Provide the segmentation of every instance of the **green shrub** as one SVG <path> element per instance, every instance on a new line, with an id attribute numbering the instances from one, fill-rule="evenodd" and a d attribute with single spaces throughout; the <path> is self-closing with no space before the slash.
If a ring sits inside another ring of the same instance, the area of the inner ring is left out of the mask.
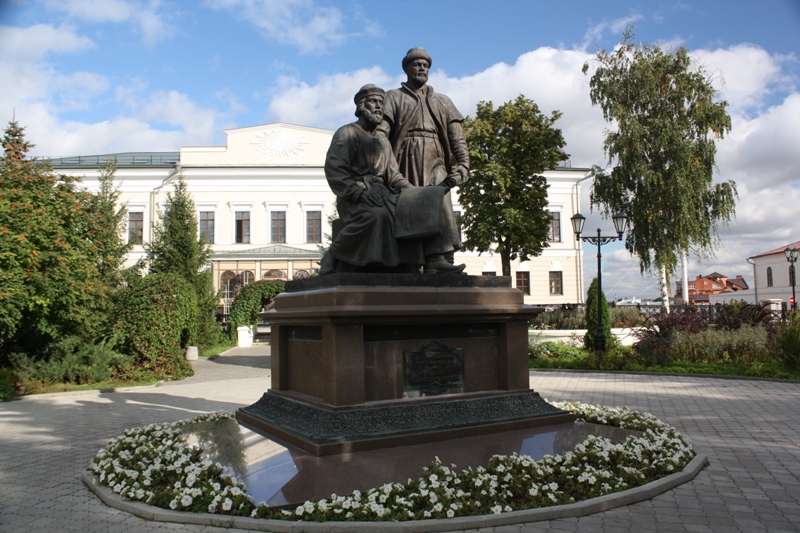
<path id="1" fill-rule="evenodd" d="M 180 276 L 173 274 L 150 274 L 141 281 L 123 291 L 120 295 L 115 329 L 121 337 L 121 350 L 133 357 L 133 365 L 122 375 L 124 379 L 141 379 L 149 377 L 160 379 L 177 379 L 192 375 L 192 368 L 182 355 L 180 348 L 196 344 L 196 318 L 197 308 L 195 292 L 192 286 Z"/>
<path id="2" fill-rule="evenodd" d="M 645 318 L 637 307 L 629 306 L 624 306 L 622 307 L 614 307 L 610 308 L 610 319 L 612 328 L 629 328 L 639 326 L 644 322 Z"/>
<path id="3" fill-rule="evenodd" d="M 594 350 L 590 350 L 587 358 L 587 365 L 589 369 L 604 370 L 622 370 L 627 369 L 630 364 L 635 364 L 632 348 L 616 344 L 610 347 L 605 352 L 598 352 Z"/>
<path id="4" fill-rule="evenodd" d="M 671 361 L 670 348 L 676 332 L 681 331 L 691 333 L 696 333 L 704 330 L 707 325 L 707 317 L 696 308 L 692 306 L 676 307 L 671 313 L 652 316 L 647 318 L 640 328 L 633 334 L 638 338 L 634 348 L 642 364 L 646 367 L 661 366 L 668 366 Z"/>
<path id="5" fill-rule="evenodd" d="M 800 313 L 796 312 L 792 312 L 787 315 L 786 321 L 776 326 L 774 339 L 776 351 L 779 358 L 787 368 L 793 371 L 800 370 Z"/>
<path id="6" fill-rule="evenodd" d="M 535 319 L 531 321 L 531 325 L 537 329 L 585 329 L 585 310 L 578 308 L 563 306 L 538 314 Z"/>
<path id="7" fill-rule="evenodd" d="M 0 367 L 0 400 L 9 400 L 14 398 L 16 394 L 14 386 L 15 377 L 12 368 Z"/>
<path id="8" fill-rule="evenodd" d="M 537 368 L 586 368 L 586 359 L 587 353 L 583 348 L 560 343 L 547 341 L 547 342 L 538 343 L 534 342 L 529 345 L 530 366 Z"/>
<path id="9" fill-rule="evenodd" d="M 746 370 L 745 375 L 751 377 L 791 379 L 796 377 L 782 369 L 780 363 L 775 361 L 758 362 Z"/>
<path id="10" fill-rule="evenodd" d="M 607 349 L 612 348 L 618 344 L 616 338 L 610 333 L 611 323 L 609 308 L 604 294 L 598 291 L 598 280 L 596 277 L 592 282 L 589 289 L 586 302 L 586 312 L 585 319 L 587 331 L 584 337 L 584 346 L 588 349 L 593 349 L 595 345 L 595 339 L 599 324 L 602 322 L 602 327 L 605 337 L 605 345 Z M 599 305 L 601 316 L 598 316 L 598 298 L 601 300 Z"/>
<path id="11" fill-rule="evenodd" d="M 700 332 L 692 333 L 684 331 L 675 331 L 669 351 L 671 360 L 704 363 L 738 364 L 749 367 L 758 362 L 768 358 L 768 337 L 767 332 L 763 327 L 745 325 L 733 330 L 710 328 Z"/>
<path id="12" fill-rule="evenodd" d="M 729 329 L 737 329 L 743 326 L 766 325 L 772 321 L 773 316 L 769 308 L 768 304 L 752 304 L 742 301 L 732 301 L 723 305 L 715 320 L 715 325 L 720 328 Z"/>
<path id="13" fill-rule="evenodd" d="M 256 324 L 257 316 L 261 309 L 270 303 L 279 294 L 285 290 L 285 282 L 281 280 L 261 280 L 249 284 L 243 287 L 239 292 L 231 305 L 228 319 L 231 327 L 230 329 L 231 335 L 235 335 L 236 328 L 242 326 L 251 326 Z"/>
<path id="14" fill-rule="evenodd" d="M 60 383 L 83 384 L 99 383 L 110 379 L 130 363 L 130 358 L 114 350 L 114 340 L 91 343 L 72 335 L 52 345 L 44 358 L 35 358 L 23 353 L 13 353 L 9 355 L 17 377 L 26 389 L 37 388 L 36 382 L 41 385 Z"/>

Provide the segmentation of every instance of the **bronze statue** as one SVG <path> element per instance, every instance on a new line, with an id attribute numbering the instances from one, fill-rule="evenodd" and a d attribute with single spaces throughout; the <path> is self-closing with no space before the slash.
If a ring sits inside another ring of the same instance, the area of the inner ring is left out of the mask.
<path id="1" fill-rule="evenodd" d="M 360 267 L 374 266 L 393 267 L 409 263 L 420 263 L 424 260 L 419 256 L 412 255 L 400 256 L 394 233 L 394 224 L 397 202 L 400 190 L 411 186 L 400 173 L 385 136 L 377 134 L 376 129 L 381 122 L 384 90 L 369 83 L 361 88 L 355 96 L 357 121 L 339 128 L 334 135 L 326 157 L 325 174 L 330 187 L 337 197 L 337 208 L 342 226 L 322 262 L 320 274 L 326 274 L 335 271 L 352 271 Z"/>
<path id="2" fill-rule="evenodd" d="M 383 111 L 383 121 L 378 130 L 388 137 L 398 163 L 400 171 L 411 184 L 419 187 L 438 186 L 447 188 L 442 209 L 444 230 L 440 238 L 428 240 L 424 245 L 427 271 L 429 265 L 438 265 L 438 271 L 462 272 L 465 265 L 452 265 L 454 251 L 461 248 L 460 230 L 455 219 L 449 190 L 465 182 L 469 176 L 469 152 L 462 128 L 463 117 L 447 96 L 435 92 L 427 83 L 432 60 L 426 49 L 417 47 L 409 50 L 401 63 L 407 75 L 407 81 L 398 89 L 391 90 L 386 94 Z M 450 267 L 443 267 L 442 259 L 449 263 Z"/>

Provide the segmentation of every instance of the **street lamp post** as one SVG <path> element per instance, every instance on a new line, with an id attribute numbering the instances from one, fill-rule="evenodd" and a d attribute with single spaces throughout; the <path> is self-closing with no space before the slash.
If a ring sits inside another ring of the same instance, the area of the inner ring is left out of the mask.
<path id="1" fill-rule="evenodd" d="M 798 259 L 798 255 L 800 254 L 800 250 L 796 248 L 788 248 L 788 247 L 784 250 L 786 258 L 790 263 L 790 283 L 792 287 L 792 292 L 791 309 L 796 311 L 796 297 L 795 292 L 796 276 L 796 272 L 794 264 Z"/>
<path id="2" fill-rule="evenodd" d="M 582 237 L 581 234 L 586 220 L 584 216 L 577 212 L 571 219 L 573 229 L 577 239 L 597 245 L 597 271 L 598 287 L 597 302 L 598 300 L 597 330 L 595 336 L 595 351 L 605 351 L 606 342 L 602 317 L 602 301 L 600 296 L 602 293 L 601 246 L 617 240 L 621 240 L 627 225 L 627 217 L 621 213 L 617 213 L 612 217 L 617 236 L 602 236 L 600 228 L 597 228 L 597 236 Z"/>

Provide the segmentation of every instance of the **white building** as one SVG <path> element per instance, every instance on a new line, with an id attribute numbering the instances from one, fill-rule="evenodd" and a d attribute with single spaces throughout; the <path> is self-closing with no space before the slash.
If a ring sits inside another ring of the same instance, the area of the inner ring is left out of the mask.
<path id="1" fill-rule="evenodd" d="M 753 266 L 754 285 L 752 289 L 717 295 L 709 298 L 712 305 L 718 302 L 723 303 L 733 300 L 743 300 L 750 303 L 763 302 L 768 302 L 778 309 L 782 307 L 788 309 L 790 299 L 792 295 L 792 285 L 796 285 L 793 265 L 786 260 L 785 249 L 790 248 L 800 249 L 800 241 L 798 241 L 749 258 L 747 259 Z"/>
<path id="2" fill-rule="evenodd" d="M 294 279 L 312 274 L 321 256 L 320 250 L 330 233 L 329 219 L 335 215 L 335 199 L 324 176 L 324 161 L 333 133 L 329 130 L 278 123 L 227 130 L 227 146 L 184 147 L 178 152 L 128 153 L 50 159 L 57 173 L 80 176 L 89 189 L 97 190 L 99 170 L 109 158 L 117 163 L 115 178 L 128 211 L 128 239 L 136 243 L 128 257 L 130 264 L 145 256 L 141 243 L 150 240 L 161 209 L 178 176 L 182 175 L 195 201 L 201 232 L 214 247 L 212 265 L 216 288 L 221 288 L 226 308 L 240 286 L 257 279 Z M 526 293 L 525 303 L 545 305 L 584 302 L 582 250 L 571 229 L 569 219 L 579 208 L 579 182 L 589 169 L 561 168 L 545 172 L 549 185 L 549 210 L 552 214 L 551 240 L 543 254 L 526 262 L 512 264 L 512 281 Z M 501 273 L 501 257 L 490 253 L 460 252 L 456 260 L 467 264 L 467 273 L 473 275 Z M 462 211 L 454 194 L 454 211 Z"/>

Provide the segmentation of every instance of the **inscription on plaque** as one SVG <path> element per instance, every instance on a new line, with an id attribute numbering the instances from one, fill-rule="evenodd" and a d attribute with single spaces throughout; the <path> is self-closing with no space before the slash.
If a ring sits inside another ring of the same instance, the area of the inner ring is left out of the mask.
<path id="1" fill-rule="evenodd" d="M 448 393 L 463 392 L 464 380 L 464 348 L 450 348 L 434 341 L 418 350 L 404 350 L 404 397 L 432 396 Z"/>

